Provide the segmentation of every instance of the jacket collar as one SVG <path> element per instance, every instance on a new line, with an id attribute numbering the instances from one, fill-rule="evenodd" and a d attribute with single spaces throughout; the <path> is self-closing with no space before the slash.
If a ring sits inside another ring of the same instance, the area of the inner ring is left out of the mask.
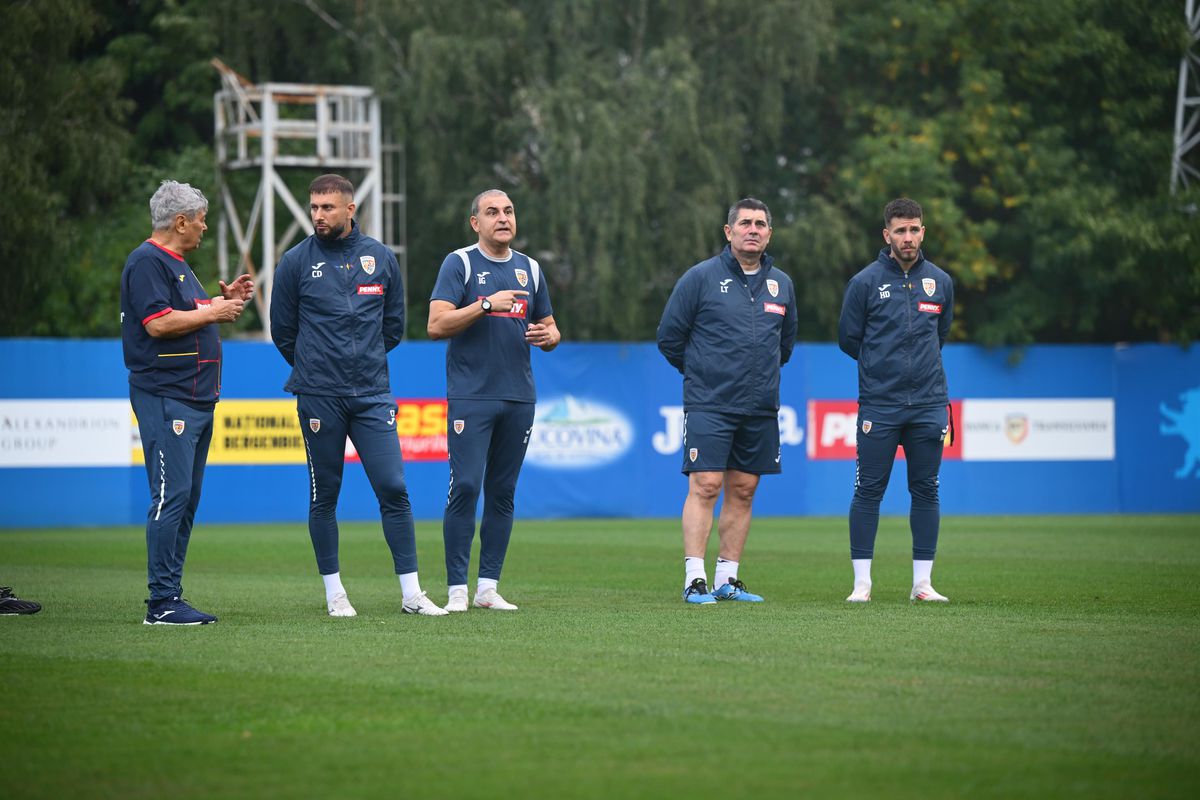
<path id="1" fill-rule="evenodd" d="M 880 250 L 878 261 L 883 264 L 888 268 L 902 274 L 906 272 L 901 264 L 891 255 L 890 247 L 885 247 Z M 910 273 L 915 272 L 925 261 L 923 251 L 918 251 L 918 256 L 912 267 L 907 271 Z"/>
<path id="2" fill-rule="evenodd" d="M 724 265 L 739 277 L 743 277 L 744 273 L 741 265 L 733 255 L 730 247 L 727 243 L 719 257 Z M 768 254 L 764 252 L 760 259 L 760 269 L 759 276 L 762 277 L 770 270 L 773 264 L 773 258 Z"/>

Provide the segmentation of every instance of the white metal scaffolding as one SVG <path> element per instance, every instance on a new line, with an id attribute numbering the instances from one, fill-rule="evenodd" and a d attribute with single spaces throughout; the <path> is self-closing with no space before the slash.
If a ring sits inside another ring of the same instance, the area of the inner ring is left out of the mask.
<path id="1" fill-rule="evenodd" d="M 1171 171 L 1170 190 L 1173 195 L 1179 190 L 1188 188 L 1194 182 L 1200 182 L 1200 167 L 1196 166 L 1200 160 L 1195 155 L 1200 152 L 1200 9 L 1195 0 L 1185 0 L 1185 14 L 1191 37 L 1191 44 L 1181 59 L 1174 136 L 1174 151 Z"/>
<path id="2" fill-rule="evenodd" d="M 356 182 L 356 218 L 363 232 L 389 245 L 397 255 L 407 287 L 404 235 L 404 183 L 402 149 L 397 145 L 383 146 L 379 99 L 369 87 L 279 83 L 252 84 L 215 58 L 213 64 L 222 75 L 223 87 L 214 97 L 215 138 L 219 189 L 222 202 L 217 232 L 218 260 L 221 278 L 249 271 L 260 287 L 255 300 L 265 339 L 270 337 L 269 309 L 275 263 L 296 238 L 312 234 L 306 193 L 298 199 L 280 171 L 306 172 L 296 191 L 306 192 L 309 180 L 319 173 L 338 172 Z M 241 212 L 246 200 L 229 181 L 235 171 L 257 170 L 258 186 L 245 217 Z M 228 256 L 230 232 L 239 257 L 232 271 Z M 257 235 L 261 240 L 261 261 L 256 265 L 252 254 Z M 281 235 L 276 236 L 276 226 L 287 223 Z"/>

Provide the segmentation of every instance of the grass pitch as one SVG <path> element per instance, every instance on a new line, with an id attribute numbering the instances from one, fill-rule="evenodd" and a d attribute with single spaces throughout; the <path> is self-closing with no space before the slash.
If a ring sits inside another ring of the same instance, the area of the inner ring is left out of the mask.
<path id="1" fill-rule="evenodd" d="M 200 628 L 144 627 L 144 539 L 141 529 L 0 531 L 0 581 L 46 607 L 34 617 L 0 617 L 0 719 L 5 739 L 0 796 L 19 798 L 398 797 L 444 798 L 903 797 L 923 798 L 1096 797 L 1194 797 L 1200 795 L 1200 518 L 1170 517 L 945 518 L 934 584 L 952 603 L 911 605 L 907 520 L 884 519 L 876 551 L 874 600 L 866 606 L 845 604 L 851 581 L 844 519 L 761 519 L 754 522 L 741 576 L 767 603 L 684 607 L 679 527 L 675 520 L 517 522 L 501 589 L 522 610 L 513 614 L 478 610 L 445 618 L 401 616 L 399 588 L 378 525 L 343 524 L 342 572 L 358 618 L 329 619 L 304 526 L 197 526 L 185 574 L 186 596 L 222 621 Z M 437 601 L 446 601 L 439 524 L 418 525 L 423 585 Z"/>

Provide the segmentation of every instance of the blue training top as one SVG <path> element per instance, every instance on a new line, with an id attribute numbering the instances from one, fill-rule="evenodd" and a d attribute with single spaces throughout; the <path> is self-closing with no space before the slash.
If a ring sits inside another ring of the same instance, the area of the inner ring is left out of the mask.
<path id="1" fill-rule="evenodd" d="M 145 329 L 146 323 L 177 310 L 193 310 L 210 303 L 209 296 L 182 256 L 147 239 L 129 255 L 122 272 L 120 298 L 123 353 L 131 385 L 155 395 L 199 403 L 215 403 L 220 394 L 221 346 L 217 323 L 210 324 L 188 334 L 171 338 L 152 337 Z"/>
<path id="2" fill-rule="evenodd" d="M 443 261 L 430 299 L 450 302 L 458 309 L 479 302 L 480 298 L 505 290 L 529 291 L 528 302 L 516 304 L 511 312 L 493 312 L 450 339 L 447 350 L 447 398 L 452 399 L 485 399 L 536 402 L 536 394 L 530 361 L 530 347 L 524 339 L 530 320 L 536 322 L 553 315 L 546 283 L 537 261 L 512 249 L 507 260 L 497 261 L 483 255 L 477 244 L 451 252 Z"/>

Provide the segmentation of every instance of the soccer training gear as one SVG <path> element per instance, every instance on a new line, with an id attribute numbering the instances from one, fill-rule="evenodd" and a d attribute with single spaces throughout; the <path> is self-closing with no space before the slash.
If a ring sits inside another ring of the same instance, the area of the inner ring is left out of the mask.
<path id="1" fill-rule="evenodd" d="M 929 581 L 923 581 L 913 586 L 910 596 L 910 600 L 915 601 L 940 602 L 948 602 L 948 598 L 940 594 L 934 590 Z"/>
<path id="2" fill-rule="evenodd" d="M 683 592 L 683 599 L 685 603 L 692 604 L 714 604 L 717 602 L 715 597 L 709 592 L 706 582 L 703 578 L 696 578 L 692 582 Z"/>
<path id="3" fill-rule="evenodd" d="M 411 614 L 433 616 L 443 616 L 449 614 L 446 610 L 436 605 L 433 601 L 428 598 L 426 592 L 422 591 L 417 595 L 410 599 L 406 599 L 402 606 L 402 613 Z"/>
<path id="4" fill-rule="evenodd" d="M 185 626 L 204 625 L 217 622 L 217 617 L 200 611 L 189 605 L 187 601 L 179 597 L 174 597 L 156 601 L 147 600 L 148 610 L 143 624 L 152 625 L 178 625 Z"/>
<path id="5" fill-rule="evenodd" d="M 329 615 L 333 617 L 356 617 L 356 611 L 349 602 L 346 592 L 340 592 L 329 598 L 327 603 Z"/>
<path id="6" fill-rule="evenodd" d="M 17 598 L 10 587 L 0 587 L 0 615 L 27 615 L 34 614 L 41 610 L 41 605 L 36 602 Z"/>
<path id="7" fill-rule="evenodd" d="M 749 592 L 743 582 L 735 578 L 730 578 L 725 584 L 720 586 L 712 592 L 712 597 L 719 601 L 763 602 L 763 597 Z"/>
<path id="8" fill-rule="evenodd" d="M 448 612 L 464 612 L 468 611 L 468 595 L 466 587 L 456 587 L 449 592 L 448 602 L 444 609 Z"/>
<path id="9" fill-rule="evenodd" d="M 871 598 L 871 588 L 872 584 L 869 582 L 855 580 L 852 593 L 846 598 L 847 602 L 869 602 Z"/>
<path id="10" fill-rule="evenodd" d="M 518 610 L 518 606 L 508 602 L 493 588 L 488 587 L 481 592 L 477 591 L 475 596 L 473 606 L 480 608 L 486 608 L 494 610 L 513 611 Z"/>

